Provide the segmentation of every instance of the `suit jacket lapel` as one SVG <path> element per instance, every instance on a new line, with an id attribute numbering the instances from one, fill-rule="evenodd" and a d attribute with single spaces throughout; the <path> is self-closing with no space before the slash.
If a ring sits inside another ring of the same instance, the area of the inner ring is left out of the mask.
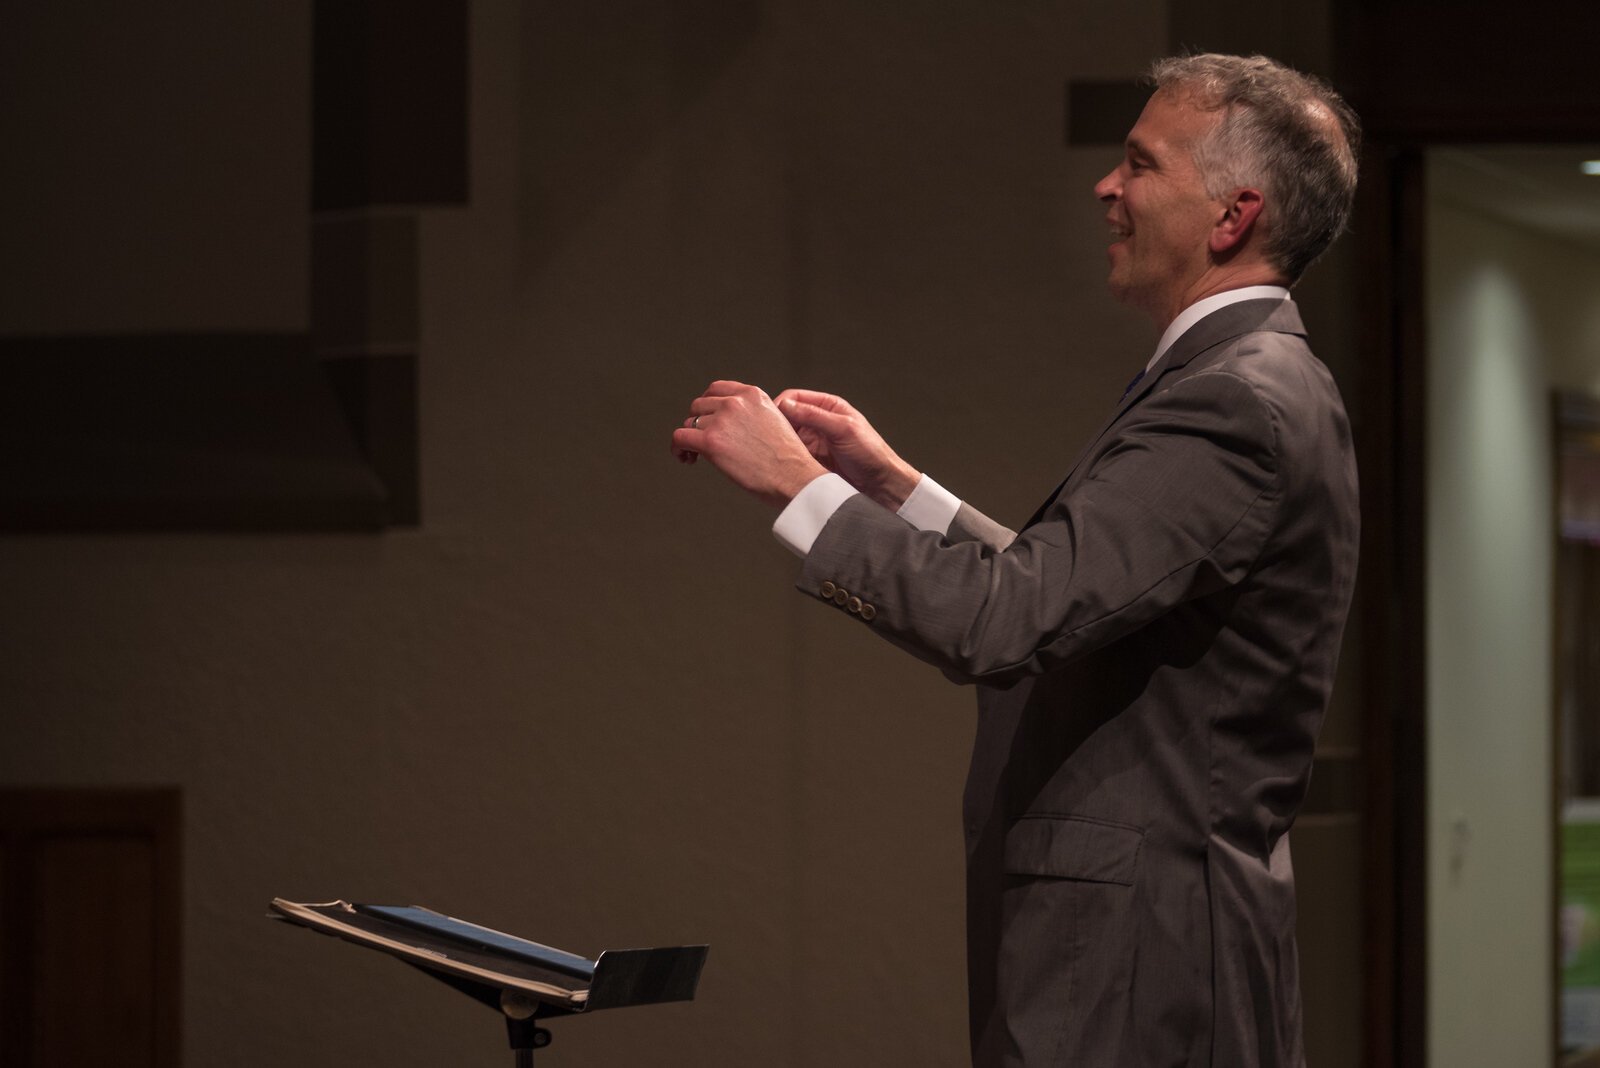
<path id="1" fill-rule="evenodd" d="M 1305 336 L 1305 331 L 1293 300 L 1263 299 L 1243 301 L 1226 306 L 1203 318 L 1178 338 L 1120 402 L 1111 415 L 1079 454 L 1063 479 L 1019 530 L 1023 530 L 1039 521 L 1049 507 L 1059 496 L 1085 458 L 1093 451 L 1108 430 L 1166 376 L 1183 368 L 1197 356 L 1215 346 L 1252 332 L 1280 332 Z"/>

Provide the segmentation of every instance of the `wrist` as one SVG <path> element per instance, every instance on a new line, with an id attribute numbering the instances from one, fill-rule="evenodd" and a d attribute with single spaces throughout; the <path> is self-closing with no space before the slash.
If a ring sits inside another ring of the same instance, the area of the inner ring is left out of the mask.
<path id="1" fill-rule="evenodd" d="M 922 474 L 908 464 L 896 457 L 892 468 L 873 497 L 878 503 L 890 511 L 897 512 L 904 504 L 922 478 Z"/>
<path id="2" fill-rule="evenodd" d="M 770 493 L 765 495 L 769 504 L 781 511 L 807 486 L 816 479 L 830 473 L 822 465 L 808 457 L 808 463 L 800 464 L 778 485 Z"/>

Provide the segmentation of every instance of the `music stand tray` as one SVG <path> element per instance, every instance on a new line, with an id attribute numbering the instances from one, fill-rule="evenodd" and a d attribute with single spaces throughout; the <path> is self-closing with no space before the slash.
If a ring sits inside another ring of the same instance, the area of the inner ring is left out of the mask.
<path id="1" fill-rule="evenodd" d="M 341 900 L 313 905 L 275 898 L 270 902 L 271 916 L 353 943 L 388 953 L 504 1014 L 518 1068 L 532 1066 L 532 1050 L 550 1044 L 550 1031 L 537 1025 L 537 1019 L 603 1009 L 692 999 L 708 949 L 706 945 L 605 951 L 593 959 L 463 921 L 421 907 L 352 904 Z"/>

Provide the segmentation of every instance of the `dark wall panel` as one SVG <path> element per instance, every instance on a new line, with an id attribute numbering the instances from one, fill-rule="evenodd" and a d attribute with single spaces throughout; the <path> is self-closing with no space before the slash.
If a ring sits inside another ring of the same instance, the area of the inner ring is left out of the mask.
<path id="1" fill-rule="evenodd" d="M 370 205 L 463 203 L 467 196 L 467 5 L 461 0 L 320 0 L 315 4 L 313 208 L 323 210 Z"/>
<path id="2" fill-rule="evenodd" d="M 1600 82 L 1594 78 L 1596 41 L 1600 41 L 1600 6 L 1563 0 L 1535 0 L 1514 4 L 1467 0 L 1364 0 L 1340 7 L 1336 25 L 1340 75 L 1373 137 L 1441 141 L 1563 141 L 1600 136 Z"/>

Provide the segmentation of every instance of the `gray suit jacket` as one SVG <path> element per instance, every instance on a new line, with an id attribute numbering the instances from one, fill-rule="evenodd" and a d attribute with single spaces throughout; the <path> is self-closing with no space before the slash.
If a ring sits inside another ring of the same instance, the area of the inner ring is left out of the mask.
<path id="1" fill-rule="evenodd" d="M 968 854 L 969 984 L 973 1062 L 979 1065 L 1298 1067 L 1303 1061 L 1288 832 L 1305 793 L 1354 581 L 1358 543 L 1357 482 L 1348 424 L 1333 379 L 1309 351 L 1294 304 L 1266 299 L 1226 306 L 1185 333 L 1123 402 L 1037 514 L 1017 536 L 963 504 L 947 537 L 916 530 L 860 495 L 830 518 L 807 558 L 798 584 L 960 681 L 978 684 L 979 718 L 964 805 Z"/>

